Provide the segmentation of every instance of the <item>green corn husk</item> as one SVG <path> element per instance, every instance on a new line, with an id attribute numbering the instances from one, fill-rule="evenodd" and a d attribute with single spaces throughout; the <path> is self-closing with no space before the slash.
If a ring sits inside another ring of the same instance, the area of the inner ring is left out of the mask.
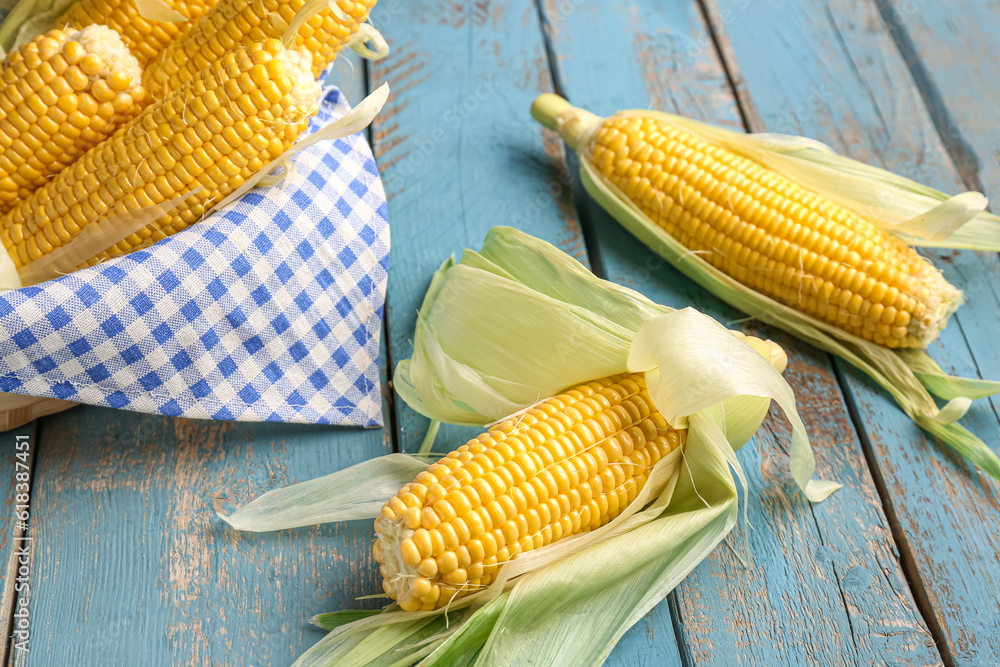
<path id="1" fill-rule="evenodd" d="M 20 0 L 15 3 L 11 0 L 0 0 L 0 49 L 0 58 L 5 57 L 8 52 L 42 33 L 55 27 L 57 19 L 77 0 Z"/>
<path id="2" fill-rule="evenodd" d="M 780 303 L 741 284 L 684 247 L 644 213 L 594 167 L 588 158 L 595 134 L 605 119 L 573 106 L 558 96 L 548 94 L 538 97 L 532 107 L 532 115 L 545 126 L 556 131 L 579 156 L 581 178 L 586 191 L 632 234 L 690 278 L 724 301 L 755 318 L 781 328 L 823 350 L 837 355 L 864 372 L 889 393 L 910 418 L 996 479 L 1000 479 L 1000 459 L 988 446 L 956 422 L 966 413 L 973 400 L 1000 393 L 1000 382 L 947 376 L 923 350 L 893 350 L 865 340 Z M 619 115 L 640 114 L 670 123 L 711 143 L 718 144 L 835 201 L 911 245 L 1000 251 L 1000 218 L 984 211 L 987 199 L 978 193 L 965 193 L 952 197 L 887 171 L 840 156 L 824 144 L 805 138 L 774 134 L 745 134 L 661 112 L 629 109 Z M 931 394 L 950 401 L 939 409 Z"/>
<path id="3" fill-rule="evenodd" d="M 678 584 L 736 525 L 738 514 L 737 480 L 747 488 L 735 451 L 755 433 L 774 398 L 792 423 L 791 465 L 793 477 L 809 500 L 822 501 L 840 485 L 811 479 L 814 463 L 790 388 L 780 374 L 786 360 L 777 345 L 735 333 L 692 309 L 675 310 L 657 305 L 636 292 L 599 279 L 554 246 L 509 228 L 494 228 L 480 252 L 466 251 L 460 263 L 449 260 L 436 272 L 419 313 L 412 358 L 399 363 L 394 376 L 396 390 L 412 408 L 438 421 L 482 426 L 511 415 L 580 382 L 625 371 L 644 372 L 651 399 L 669 422 L 689 427 L 686 444 L 657 463 L 636 500 L 609 525 L 521 554 L 502 568 L 494 584 L 437 612 L 404 612 L 392 604 L 380 613 L 342 612 L 317 616 L 313 621 L 331 632 L 296 662 L 297 667 L 369 665 L 600 665 L 624 633 Z M 224 520 L 246 530 L 273 530 L 325 520 L 375 518 L 378 505 L 411 479 L 427 459 L 394 453 L 317 480 L 270 492 Z"/>

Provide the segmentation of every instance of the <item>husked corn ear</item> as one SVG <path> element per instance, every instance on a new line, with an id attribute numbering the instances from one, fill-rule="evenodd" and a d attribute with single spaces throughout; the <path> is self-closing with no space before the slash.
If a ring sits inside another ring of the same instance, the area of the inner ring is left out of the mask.
<path id="1" fill-rule="evenodd" d="M 89 149 L 107 137 L 119 126 L 139 114 L 145 97 L 139 65 L 112 29 L 94 25 L 77 32 L 57 29 L 38 36 L 7 55 L 0 65 L 0 215 L 8 211 Z"/>
<path id="2" fill-rule="evenodd" d="M 639 114 L 623 114 L 606 119 L 596 135 L 589 158 L 599 171 L 655 222 L 688 249 L 738 281 L 778 301 L 862 338 L 890 347 L 924 347 L 935 338 L 961 300 L 960 295 L 929 262 L 911 248 L 854 213 L 772 171 L 660 119 Z"/>
<path id="3" fill-rule="evenodd" d="M 0 219 L 0 237 L 18 269 L 70 241 L 89 224 L 111 214 L 121 214 L 167 201 L 203 186 L 201 190 L 155 222 L 91 261 L 125 253 L 176 232 L 196 221 L 262 167 L 288 149 L 316 111 L 320 88 L 311 75 L 308 53 L 285 49 L 277 39 L 238 47 L 194 77 L 172 95 L 150 107 Z"/>
<path id="4" fill-rule="evenodd" d="M 144 72 L 144 83 L 156 99 L 175 89 L 194 73 L 237 45 L 269 38 L 279 38 L 306 0 L 220 0 L 211 9 L 159 55 Z M 295 46 L 309 51 L 313 56 L 312 71 L 317 78 L 357 31 L 360 24 L 366 20 L 370 9 L 375 5 L 375 0 L 336 0 L 336 11 L 328 7 L 307 21 L 296 34 Z"/>
<path id="5" fill-rule="evenodd" d="M 551 398 L 458 448 L 420 474 L 384 506 L 375 524 L 374 558 L 381 564 L 384 591 L 405 610 L 431 610 L 490 585 L 505 562 L 568 536 L 596 529 L 617 517 L 642 489 L 654 464 L 681 445 L 688 431 L 672 429 L 652 404 L 641 373 L 598 379 Z"/>
<path id="6" fill-rule="evenodd" d="M 115 30 L 140 62 L 144 66 L 180 35 L 188 26 L 211 6 L 214 0 L 166 0 L 168 5 L 189 21 L 176 23 L 150 20 L 141 16 L 134 0 L 78 0 L 56 21 L 57 25 L 66 25 L 72 28 L 81 28 L 94 24 L 105 25 Z"/>

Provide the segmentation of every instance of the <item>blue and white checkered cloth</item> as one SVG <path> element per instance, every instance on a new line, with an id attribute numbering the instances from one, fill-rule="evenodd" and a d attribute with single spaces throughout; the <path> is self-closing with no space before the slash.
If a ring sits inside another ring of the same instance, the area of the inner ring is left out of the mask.
<path id="1" fill-rule="evenodd" d="M 230 420 L 298 422 L 379 427 L 382 423 L 378 354 L 387 276 L 389 237 L 385 194 L 369 147 L 362 134 L 321 143 L 296 155 L 297 176 L 278 186 L 253 190 L 195 225 L 144 250 L 39 285 L 0 293 L 0 391 L 61 399 L 163 415 Z M 308 133 L 349 111 L 348 103 L 336 88 L 327 88 L 318 116 L 311 120 Z"/>

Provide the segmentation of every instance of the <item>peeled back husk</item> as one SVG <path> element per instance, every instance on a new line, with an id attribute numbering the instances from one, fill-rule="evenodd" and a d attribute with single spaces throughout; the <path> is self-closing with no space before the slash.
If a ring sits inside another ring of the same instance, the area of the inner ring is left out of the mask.
<path id="1" fill-rule="evenodd" d="M 777 326 L 823 350 L 838 355 L 867 374 L 894 398 L 909 417 L 995 478 L 1000 480 L 1000 459 L 981 440 L 955 422 L 964 415 L 974 399 L 1000 393 L 1000 382 L 946 376 L 922 350 L 891 350 L 805 314 L 745 286 L 684 247 L 608 181 L 588 159 L 590 146 L 604 120 L 553 95 L 541 95 L 531 109 L 537 120 L 558 132 L 579 155 L 581 179 L 587 192 L 624 227 L 673 266 L 724 301 L 755 318 Z M 910 231 L 902 239 L 919 230 L 933 237 L 934 231 L 975 229 L 983 242 L 976 248 L 1000 247 L 1000 219 L 987 213 L 971 211 L 984 202 L 973 195 L 959 195 L 959 200 L 943 205 L 950 198 L 899 176 L 838 156 L 822 143 L 800 137 L 742 134 L 658 111 L 632 110 L 619 113 L 648 115 L 666 123 L 672 123 L 701 138 L 738 153 L 852 209 L 890 234 L 898 224 Z M 881 182 L 882 193 L 890 183 L 898 197 L 877 208 L 860 182 Z M 955 234 L 933 244 L 945 244 L 956 238 L 955 247 L 971 247 Z M 932 393 L 950 401 L 939 409 Z M 857 192 L 857 200 L 846 201 L 850 192 Z M 925 223 L 913 222 L 914 217 L 924 216 Z"/>
<path id="2" fill-rule="evenodd" d="M 595 277 L 575 260 L 549 244 L 511 228 L 493 228 L 480 252 L 466 251 L 460 263 L 449 260 L 435 274 L 419 314 L 412 358 L 399 363 L 393 380 L 401 397 L 419 412 L 441 421 L 481 425 L 506 417 L 583 380 L 626 371 L 644 373 L 651 400 L 664 417 L 689 429 L 684 446 L 657 462 L 639 496 L 617 518 L 603 526 L 521 554 L 503 567 L 488 588 L 459 599 L 443 610 L 406 612 L 393 605 L 375 615 L 325 615 L 316 621 L 333 630 L 297 661 L 296 665 L 509 665 L 525 663 L 568 666 L 601 664 L 624 633 L 667 594 L 732 530 L 738 519 L 737 479 L 747 488 L 734 452 L 756 432 L 773 398 L 792 422 L 792 475 L 812 501 L 827 497 L 839 485 L 810 479 L 814 465 L 791 389 L 779 374 L 787 359 L 776 344 L 735 333 L 693 309 L 674 310 L 654 303 L 633 291 Z M 371 518 L 375 514 L 317 505 L 317 487 L 306 483 L 268 494 L 235 515 L 243 525 L 251 513 L 255 525 L 272 529 L 301 524 L 305 517 Z M 368 462 L 337 474 L 335 496 L 370 509 L 367 480 L 374 476 L 385 489 L 387 466 Z M 294 495 L 301 494 L 301 517 L 296 517 Z M 401 465 L 399 486 L 412 480 Z M 273 521 L 266 506 L 276 507 Z"/>

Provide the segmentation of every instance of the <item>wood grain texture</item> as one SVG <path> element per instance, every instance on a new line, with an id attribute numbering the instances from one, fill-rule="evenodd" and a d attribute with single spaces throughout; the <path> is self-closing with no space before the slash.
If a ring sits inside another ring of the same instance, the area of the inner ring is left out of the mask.
<path id="1" fill-rule="evenodd" d="M 75 402 L 49 398 L 43 398 L 14 394 L 0 393 L 0 432 L 4 432 L 24 425 L 40 417 L 55 413 L 76 406 Z"/>
<path id="2" fill-rule="evenodd" d="M 425 0 L 382 0 L 375 22 L 393 49 L 389 57 L 370 66 L 372 88 L 386 79 L 394 92 L 373 126 L 374 148 L 388 197 L 393 239 L 388 306 L 388 329 L 391 354 L 396 361 L 409 357 L 416 314 L 432 274 L 447 257 L 469 247 L 479 247 L 488 230 L 495 225 L 514 225 L 552 242 L 582 259 L 585 252 L 567 194 L 552 198 L 554 166 L 558 167 L 558 144 L 552 141 L 541 151 L 543 132 L 526 111 L 537 92 L 552 89 L 537 12 L 531 0 L 491 1 L 460 3 Z M 429 423 L 400 402 L 397 406 L 399 442 L 404 452 L 417 449 Z M 473 430 L 444 428 L 438 438 L 442 446 L 461 444 Z"/>
<path id="3" fill-rule="evenodd" d="M 992 210 L 997 211 L 996 200 L 1000 193 L 1000 136 L 994 114 L 982 112 L 1000 102 L 1000 52 L 995 47 L 1000 36 L 1000 3 L 965 0 L 946 9 L 936 3 L 877 0 L 884 21 L 906 62 L 927 106 L 930 116 L 966 187 L 981 191 L 994 200 Z M 962 331 L 969 339 L 989 342 L 1000 315 L 997 279 L 1000 275 L 1000 263 L 994 253 L 963 254 L 943 252 L 938 254 L 948 278 L 963 288 L 976 312 L 976 317 L 963 317 Z M 975 347 L 976 362 L 985 368 L 1000 369 L 1000 345 L 980 344 Z M 1000 398 L 992 397 L 993 411 L 1000 411 Z"/>
<path id="4" fill-rule="evenodd" d="M 872 0 L 830 0 L 801 7 L 792 0 L 725 0 L 709 5 L 718 33 L 713 40 L 694 2 L 631 0 L 604 7 L 576 0 L 492 1 L 381 0 L 372 19 L 394 47 L 389 60 L 355 70 L 347 96 L 357 102 L 370 84 L 389 80 L 394 94 L 374 128 L 373 143 L 386 186 L 393 229 L 388 322 L 392 358 L 407 357 L 417 308 L 433 270 L 450 254 L 479 245 L 490 226 L 509 223 L 556 243 L 605 275 L 671 305 L 693 305 L 725 321 L 739 317 L 647 252 L 579 196 L 579 229 L 558 140 L 531 121 L 526 109 L 536 94 L 558 86 L 576 103 L 604 113 L 626 106 L 649 106 L 739 125 L 727 71 L 753 128 L 815 135 L 850 153 L 949 189 L 958 188 L 959 175 Z M 213 516 L 214 506 L 242 503 L 269 489 L 324 474 L 393 449 L 392 432 L 277 425 L 219 424 L 79 407 L 41 421 L 33 496 L 32 655 L 20 664 L 286 665 L 323 635 L 303 624 L 314 612 L 380 603 L 353 599 L 379 590 L 368 522 L 256 535 L 235 533 Z M 607 664 L 936 664 L 940 659 L 904 581 L 890 527 L 894 522 L 916 591 L 943 630 L 945 657 L 963 666 L 1000 664 L 1000 555 L 998 488 L 923 436 L 870 382 L 839 363 L 845 394 L 836 387 L 828 357 L 764 328 L 750 329 L 786 345 L 792 362 L 787 376 L 797 391 L 823 474 L 846 485 L 826 503 L 809 507 L 793 489 L 787 471 L 787 427 L 774 416 L 739 456 L 750 477 L 751 563 L 744 568 L 732 548 L 722 547 L 620 641 Z M 1000 379 L 995 329 L 1000 317 L 996 256 L 949 252 L 936 257 L 950 279 L 966 288 L 971 300 L 932 353 L 949 371 Z M 428 422 L 400 404 L 394 408 L 400 445 L 410 451 L 418 445 Z M 1000 442 L 996 403 L 981 402 L 965 421 L 990 444 Z M 863 426 L 861 437 L 877 464 L 869 471 L 845 408 L 845 400 Z M 471 430 L 441 429 L 439 448 L 461 443 Z M 9 562 L 9 512 L 0 523 L 0 562 Z M 885 517 L 872 475 L 891 493 Z M 540 13 L 548 22 L 548 45 L 540 28 Z M 939 67 L 929 77 L 958 75 Z"/>
<path id="5" fill-rule="evenodd" d="M 787 471 L 787 422 L 772 415 L 755 438 L 738 453 L 748 477 L 751 563 L 745 568 L 738 557 L 744 543 L 735 535 L 695 570 L 677 589 L 677 618 L 685 664 L 868 664 L 889 653 L 904 664 L 934 664 L 940 659 L 907 587 L 885 515 L 881 512 L 877 492 L 827 356 L 780 333 L 757 326 L 752 332 L 778 340 L 789 352 L 790 366 L 785 375 L 795 390 L 818 457 L 820 475 L 846 485 L 825 503 L 810 506 L 794 488 Z M 682 0 L 663 2 L 633 1 L 613 9 L 560 14 L 558 1 L 546 2 L 547 23 L 559 86 L 573 103 L 604 115 L 622 108 L 656 108 L 735 126 L 741 123 L 729 82 L 698 7 Z M 648 251 L 583 194 L 577 199 L 594 262 L 609 279 L 634 288 L 662 303 L 678 307 L 692 305 L 726 323 L 742 317 Z M 597 60 L 620 75 L 601 79 Z M 666 614 L 669 606 L 661 604 L 653 614 Z M 599 52 L 590 47 L 595 42 L 605 46 Z M 637 637 L 631 632 L 620 648 Z"/>
<path id="6" fill-rule="evenodd" d="M 367 521 L 261 534 L 236 533 L 215 516 L 213 508 L 245 503 L 266 490 L 325 474 L 389 451 L 383 432 L 272 424 L 239 424 L 165 418 L 92 408 L 81 408 L 46 419 L 41 430 L 33 496 L 32 649 L 25 664 L 185 665 L 286 665 L 323 635 L 304 623 L 314 613 L 356 605 L 354 597 L 370 594 L 376 586 L 377 569 L 369 553 L 373 530 Z"/>
<path id="7" fill-rule="evenodd" d="M 857 158 L 885 167 L 947 191 L 960 190 L 961 181 L 902 58 L 874 3 L 834 0 L 806 5 L 784 0 L 759 1 L 727 0 L 712 5 L 717 29 L 729 38 L 746 95 L 742 102 L 753 107 L 763 124 L 753 129 L 812 135 Z M 1000 552 L 996 527 L 1000 524 L 999 485 L 971 470 L 968 465 L 928 438 L 863 376 L 838 361 L 849 401 L 862 427 L 862 437 L 872 451 L 890 515 L 899 527 L 898 535 L 913 588 L 943 640 L 942 653 L 945 659 L 961 665 L 990 665 L 1000 663 Z M 968 301 L 929 353 L 948 370 L 995 379 L 1000 376 L 993 331 L 998 316 L 995 255 L 964 252 L 931 255 L 952 281 L 966 289 Z M 995 404 L 982 401 L 972 409 L 964 422 L 994 449 L 1000 442 Z M 729 21 L 718 20 L 727 11 L 736 17 Z M 962 11 L 952 3 L 948 11 Z"/>
<path id="8" fill-rule="evenodd" d="M 1000 53 L 995 46 L 1000 40 L 1000 4 L 986 0 L 963 0 L 957 3 L 938 3 L 919 0 L 877 0 L 885 22 L 904 56 L 942 138 L 959 168 L 967 187 L 981 190 L 994 200 L 1000 192 L 1000 143 L 995 114 L 988 112 L 1000 103 L 1000 89 L 995 85 L 1000 79 Z"/>

